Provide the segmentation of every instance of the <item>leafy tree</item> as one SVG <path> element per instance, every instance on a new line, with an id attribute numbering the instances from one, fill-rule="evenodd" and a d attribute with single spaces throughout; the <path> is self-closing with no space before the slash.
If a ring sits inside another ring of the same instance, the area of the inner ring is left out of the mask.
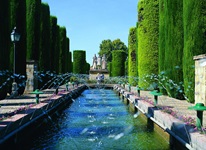
<path id="1" fill-rule="evenodd" d="M 109 39 L 105 40 L 104 39 L 100 45 L 100 50 L 98 54 L 101 56 L 103 56 L 103 54 L 106 54 L 107 60 L 109 62 L 111 62 L 112 58 L 112 57 L 111 53 L 113 49 L 113 45 L 111 40 Z"/>
<path id="2" fill-rule="evenodd" d="M 112 41 L 109 39 L 105 40 L 104 39 L 100 45 L 100 50 L 98 54 L 101 56 L 104 54 L 106 54 L 107 60 L 107 62 L 111 62 L 112 60 L 112 51 L 115 50 L 121 50 L 125 52 L 126 54 L 124 58 L 124 62 L 126 60 L 127 56 L 127 46 L 119 39 L 115 39 L 117 40 Z"/>
<path id="3" fill-rule="evenodd" d="M 119 39 L 117 39 L 113 41 L 112 40 L 113 50 L 121 50 L 125 52 L 127 53 L 125 54 L 129 53 L 126 51 L 128 50 L 126 45 Z"/>

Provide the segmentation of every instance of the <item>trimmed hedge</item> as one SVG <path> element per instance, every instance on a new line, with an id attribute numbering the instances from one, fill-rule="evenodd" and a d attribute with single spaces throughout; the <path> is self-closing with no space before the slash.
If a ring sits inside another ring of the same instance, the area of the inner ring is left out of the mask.
<path id="1" fill-rule="evenodd" d="M 67 48 L 66 33 L 66 28 L 64 27 L 60 27 L 59 34 L 59 43 L 60 41 L 59 50 L 59 73 L 64 73 L 66 72 L 65 67 L 66 69 L 65 65 L 66 67 L 66 53 L 67 49 L 65 48 Z"/>
<path id="2" fill-rule="evenodd" d="M 56 29 L 57 33 L 56 38 L 57 39 L 55 47 L 55 61 L 54 59 L 55 63 L 55 71 L 58 75 L 59 73 L 59 63 L 60 49 L 60 38 L 59 40 L 60 34 L 59 35 L 60 30 L 60 26 L 58 24 Z"/>
<path id="3" fill-rule="evenodd" d="M 10 0 L 10 30 L 11 32 L 14 28 L 15 27 L 17 28 L 17 32 L 21 35 L 20 40 L 20 41 L 16 43 L 15 51 L 16 55 L 15 56 L 15 73 L 19 74 L 26 75 L 26 50 L 27 52 L 26 43 L 26 0 Z M 14 50 L 13 43 L 11 43 L 10 52 L 10 69 L 13 70 L 14 58 Z"/>
<path id="4" fill-rule="evenodd" d="M 205 0 L 183 0 L 183 11 L 184 31 L 184 48 L 183 63 L 183 67 L 184 89 L 186 95 L 189 102 L 194 102 L 194 93 L 195 73 L 193 56 L 204 54 L 206 51 L 206 5 Z"/>
<path id="5" fill-rule="evenodd" d="M 159 40 L 158 44 L 159 43 L 158 60 L 158 71 L 160 76 L 161 74 L 161 78 L 163 78 L 165 77 L 165 42 L 166 38 L 165 36 L 166 32 L 165 27 L 166 29 L 165 17 L 166 7 L 165 9 L 166 5 L 165 7 L 166 3 L 165 0 L 159 0 Z M 160 89 L 160 91 L 166 95 L 167 93 L 166 89 L 165 88 L 165 82 L 161 79 L 160 79 L 159 83 Z M 163 87 L 164 85 L 164 89 Z"/>
<path id="6" fill-rule="evenodd" d="M 73 53 L 73 73 L 78 74 L 85 74 L 86 72 L 86 67 L 87 69 L 86 64 L 86 51 L 82 50 L 74 50 Z"/>
<path id="7" fill-rule="evenodd" d="M 41 17 L 40 22 L 41 20 L 40 27 L 40 41 L 39 58 L 39 71 L 49 71 L 51 68 L 51 56 L 50 43 L 50 11 L 49 5 L 45 3 L 42 3 L 41 8 Z"/>
<path id="8" fill-rule="evenodd" d="M 9 1 L 7 0 L 1 0 L 0 3 L 0 21 L 1 19 L 0 28 L 0 100 L 6 98 L 7 92 L 7 87 L 4 85 L 2 84 L 6 81 L 7 77 L 7 76 L 2 73 L 6 70 L 9 70 L 9 45 L 11 40 L 10 39 L 10 34 L 11 32 L 9 28 L 10 19 L 9 14 Z"/>
<path id="9" fill-rule="evenodd" d="M 9 1 L 2 0 L 1 2 L 0 0 L 0 21 L 1 19 L 0 28 L 0 70 L 8 70 L 9 68 L 9 48 L 11 41 L 10 36 L 11 32 L 9 26 L 10 21 L 9 8 Z M 1 87 L 1 82 L 0 85 Z"/>
<path id="10" fill-rule="evenodd" d="M 137 81 L 136 79 L 138 75 L 137 62 L 136 56 L 137 54 L 137 45 L 136 41 L 137 43 L 136 32 L 136 27 L 132 27 L 132 29 L 131 27 L 129 31 L 128 44 L 128 80 L 130 84 L 134 86 L 137 85 Z"/>
<path id="11" fill-rule="evenodd" d="M 181 0 L 168 0 L 168 1 L 164 3 L 164 10 L 165 8 L 164 19 L 165 24 L 164 27 L 165 39 L 164 50 L 163 48 L 163 44 L 161 50 L 164 51 L 165 56 L 162 66 L 164 63 L 164 69 L 165 74 L 168 78 L 168 80 L 165 86 L 167 89 L 167 94 L 172 97 L 180 99 L 184 99 L 182 85 L 183 81 L 182 60 L 183 56 L 184 40 L 183 35 L 184 37 L 183 30 L 183 1 Z M 172 80 L 172 82 L 168 81 Z M 178 85 L 179 87 L 175 86 Z"/>
<path id="12" fill-rule="evenodd" d="M 110 68 L 112 73 L 112 77 L 120 76 L 124 76 L 125 74 L 125 51 L 121 50 L 115 50 L 113 51 L 112 52 L 112 68 Z"/>
<path id="13" fill-rule="evenodd" d="M 69 65 L 68 72 L 71 73 L 73 69 L 72 58 L 72 53 L 70 51 L 69 54 L 68 58 L 69 62 L 68 62 L 69 64 L 68 67 Z"/>
<path id="14" fill-rule="evenodd" d="M 41 0 L 26 0 L 26 20 L 27 40 L 27 60 L 38 60 L 39 54 L 40 32 L 40 22 L 41 4 Z"/>
<path id="15" fill-rule="evenodd" d="M 57 40 L 57 33 L 58 35 L 57 28 L 57 17 L 53 16 L 50 16 L 50 39 L 51 43 L 50 41 L 51 58 L 51 71 L 56 71 L 56 65 L 57 67 L 56 60 L 57 60 L 56 56 L 57 56 L 55 52 L 58 50 L 56 50 Z"/>
<path id="16" fill-rule="evenodd" d="M 148 80 L 145 83 L 145 77 L 152 74 L 158 75 L 158 49 L 159 19 L 159 0 L 152 0 L 154 1 L 148 0 L 140 0 L 138 4 L 138 55 L 138 70 L 139 78 L 138 85 L 143 88 L 149 88 L 154 81 Z"/>

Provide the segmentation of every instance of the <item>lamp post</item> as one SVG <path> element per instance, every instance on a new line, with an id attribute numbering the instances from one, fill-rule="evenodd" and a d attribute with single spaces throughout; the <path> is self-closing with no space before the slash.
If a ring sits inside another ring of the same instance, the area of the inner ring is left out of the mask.
<path id="1" fill-rule="evenodd" d="M 15 63 L 16 49 L 16 44 L 20 39 L 20 35 L 17 31 L 16 33 L 16 28 L 15 26 L 11 34 L 11 41 L 13 42 L 14 46 L 14 57 L 13 72 L 14 76 L 16 72 L 15 71 Z M 16 94 L 14 95 L 18 94 L 16 93 L 17 91 L 17 83 L 15 81 L 15 75 L 13 80 L 12 87 L 12 95 Z"/>

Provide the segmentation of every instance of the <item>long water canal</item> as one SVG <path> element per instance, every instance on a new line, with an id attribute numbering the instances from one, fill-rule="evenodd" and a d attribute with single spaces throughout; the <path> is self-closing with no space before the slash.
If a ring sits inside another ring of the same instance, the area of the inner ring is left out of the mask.
<path id="1" fill-rule="evenodd" d="M 128 111 L 128 106 L 125 105 L 115 93 L 114 91 L 106 89 L 90 89 L 84 91 L 70 106 L 60 113 L 58 113 L 58 118 L 50 118 L 49 124 L 37 135 L 25 142 L 29 149 L 38 150 L 46 149 L 51 150 L 169 150 L 169 144 L 163 136 L 155 131 L 151 131 L 147 129 L 146 121 L 136 114 L 133 114 Z"/>

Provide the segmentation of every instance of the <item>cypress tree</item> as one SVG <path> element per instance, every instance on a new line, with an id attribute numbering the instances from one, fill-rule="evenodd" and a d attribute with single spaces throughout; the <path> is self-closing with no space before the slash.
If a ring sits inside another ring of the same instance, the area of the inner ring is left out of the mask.
<path id="1" fill-rule="evenodd" d="M 86 51 L 82 50 L 74 50 L 73 53 L 73 73 L 78 74 L 85 74 L 86 72 L 86 68 L 85 70 L 86 66 Z"/>
<path id="2" fill-rule="evenodd" d="M 66 37 L 66 48 L 65 61 L 65 72 L 68 72 L 69 68 L 69 39 L 70 38 Z"/>
<path id="3" fill-rule="evenodd" d="M 1 19 L 0 28 L 0 71 L 4 70 L 8 70 L 9 68 L 9 46 L 11 42 L 10 36 L 11 32 L 10 28 L 9 27 L 10 20 L 9 15 L 9 1 L 7 1 L 3 0 L 5 1 L 0 1 L 0 21 Z M 0 85 L 1 87 L 1 83 Z"/>
<path id="4" fill-rule="evenodd" d="M 68 42 L 67 46 L 68 44 L 68 63 L 67 61 L 68 65 L 68 70 L 67 70 L 70 74 L 72 71 L 72 55 L 70 51 L 70 40 L 68 37 L 67 43 Z"/>
<path id="5" fill-rule="evenodd" d="M 138 70 L 139 78 L 138 85 L 143 88 L 149 88 L 152 84 L 155 81 L 146 78 L 147 82 L 145 82 L 145 78 L 149 75 L 149 76 L 152 74 L 157 75 L 158 73 L 158 36 L 159 30 L 158 32 L 159 26 L 159 0 L 140 0 L 138 4 L 138 55 Z"/>
<path id="6" fill-rule="evenodd" d="M 41 4 L 41 0 L 26 0 L 26 20 L 27 40 L 27 60 L 38 60 L 39 54 L 39 48 L 40 28 L 40 22 Z"/>
<path id="7" fill-rule="evenodd" d="M 183 89 L 181 89 L 183 81 L 182 61 L 184 44 L 183 33 L 183 1 L 181 0 L 168 0 L 165 4 L 165 56 L 164 60 L 165 74 L 168 78 L 169 79 L 167 83 L 166 84 L 168 95 L 176 98 L 183 99 Z M 178 87 L 175 85 L 179 85 Z M 168 82 L 171 81 L 172 79 L 172 82 Z"/>
<path id="8" fill-rule="evenodd" d="M 43 3 L 42 2 L 41 7 L 40 28 L 40 37 L 39 60 L 39 70 L 42 71 L 49 71 L 51 68 L 51 59 L 50 42 L 50 9 L 48 4 Z"/>
<path id="9" fill-rule="evenodd" d="M 112 71 L 111 69 L 112 75 L 113 77 L 120 76 L 124 76 L 125 74 L 125 60 L 124 62 L 125 58 L 125 51 L 121 50 L 114 50 L 116 51 L 112 51 Z"/>
<path id="10" fill-rule="evenodd" d="M 15 47 L 15 73 L 20 74 L 26 75 L 26 36 L 26 0 L 10 0 L 10 31 L 12 31 L 15 26 L 16 28 L 18 33 L 21 35 L 20 40 L 19 42 L 16 42 Z M 14 50 L 13 43 L 10 49 L 10 68 L 12 68 L 13 70 L 14 56 Z"/>
<path id="11" fill-rule="evenodd" d="M 56 67 L 55 60 L 56 57 L 55 52 L 57 50 L 55 50 L 57 43 L 57 18 L 54 16 L 50 16 L 50 42 L 51 58 L 51 71 L 55 71 L 55 65 Z"/>
<path id="12" fill-rule="evenodd" d="M 166 6 L 167 2 L 164 0 L 159 0 L 159 43 L 158 41 L 159 45 L 158 60 L 158 71 L 160 76 L 159 80 L 159 84 L 160 90 L 162 93 L 167 94 L 165 87 L 165 81 L 162 79 L 165 78 L 165 41 L 166 37 L 165 36 L 166 32 L 165 17 Z"/>
<path id="13" fill-rule="evenodd" d="M 59 33 L 60 31 L 60 27 L 61 26 L 57 25 L 56 32 L 57 33 L 56 38 L 55 53 L 55 60 L 54 58 L 55 66 L 55 71 L 58 75 L 59 73 L 59 63 L 60 49 L 60 37 L 59 39 L 60 35 Z"/>
<path id="14" fill-rule="evenodd" d="M 59 73 L 65 73 L 66 63 L 65 64 L 66 58 L 65 56 L 66 52 L 66 46 L 67 48 L 66 43 L 67 45 L 66 38 L 66 28 L 64 27 L 60 27 L 59 34 L 60 45 L 59 46 L 60 50 L 59 48 Z"/>
<path id="15" fill-rule="evenodd" d="M 9 69 L 9 46 L 11 41 L 10 38 L 10 34 L 11 32 L 9 28 L 9 20 L 10 22 L 9 13 L 9 1 L 7 0 L 1 0 L 0 3 L 0 21 L 1 19 L 0 28 L 0 71 L 4 71 Z M 2 85 L 6 80 L 6 76 L 0 74 L 0 100 L 5 98 L 7 94 L 7 89 L 6 87 Z"/>
<path id="16" fill-rule="evenodd" d="M 194 62 L 193 57 L 197 55 L 204 54 L 206 51 L 206 1 L 204 0 L 183 0 L 183 12 L 184 32 L 184 46 L 183 65 L 183 69 L 184 87 L 184 91 L 186 95 L 189 102 L 194 102 L 194 85 L 195 77 Z"/>
<path id="17" fill-rule="evenodd" d="M 137 49 L 136 38 L 137 40 L 136 35 L 136 27 L 132 27 L 132 29 L 131 27 L 129 31 L 128 44 L 128 69 L 129 83 L 132 85 L 136 85 L 137 83 L 137 79 L 136 81 L 137 75 L 137 65 L 136 65 L 137 60 L 136 57 L 137 59 L 136 55 Z"/>

